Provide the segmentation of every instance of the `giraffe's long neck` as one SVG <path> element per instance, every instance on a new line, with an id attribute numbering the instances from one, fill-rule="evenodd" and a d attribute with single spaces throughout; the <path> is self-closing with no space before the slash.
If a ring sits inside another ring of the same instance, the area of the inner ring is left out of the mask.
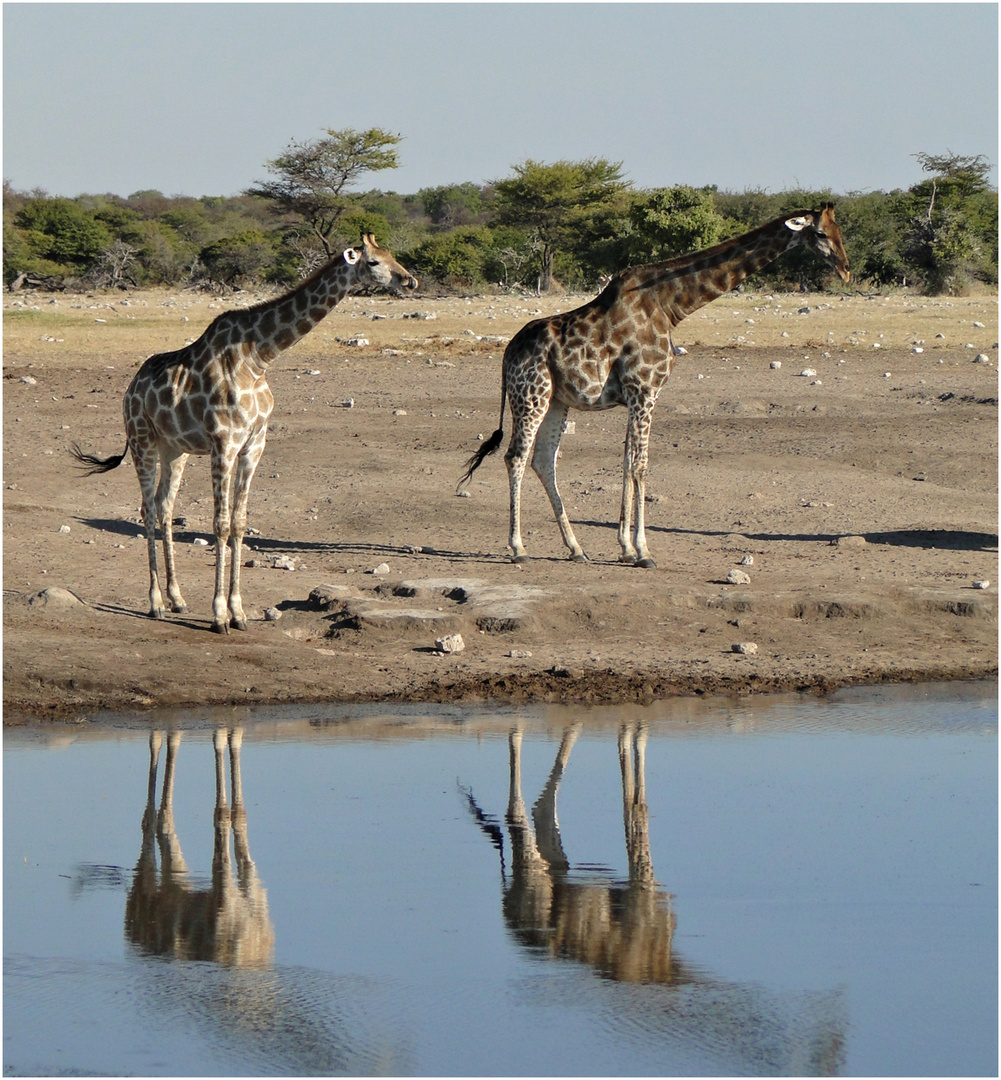
<path id="1" fill-rule="evenodd" d="M 623 277 L 623 297 L 627 298 L 632 290 L 654 296 L 674 325 L 699 308 L 723 295 L 785 252 L 796 241 L 796 234 L 778 221 L 705 250 L 662 263 L 634 268 Z"/>
<path id="2" fill-rule="evenodd" d="M 356 268 L 339 256 L 283 296 L 246 309 L 227 312 L 217 318 L 206 330 L 202 340 L 214 352 L 239 345 L 265 365 L 308 333 L 342 300 L 356 282 Z"/>

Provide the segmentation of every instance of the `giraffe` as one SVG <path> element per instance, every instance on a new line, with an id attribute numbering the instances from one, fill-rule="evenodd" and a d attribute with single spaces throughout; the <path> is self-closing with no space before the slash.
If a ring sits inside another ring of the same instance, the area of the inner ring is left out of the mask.
<path id="1" fill-rule="evenodd" d="M 216 570 L 212 630 L 223 634 L 248 628 L 240 591 L 241 552 L 251 483 L 265 446 L 268 420 L 275 402 L 266 378 L 269 363 L 315 327 L 351 289 L 365 285 L 384 287 L 396 293 L 417 288 L 417 280 L 367 233 L 358 248 L 348 248 L 282 297 L 241 310 L 227 311 L 216 318 L 196 341 L 176 351 L 149 356 L 132 380 L 123 401 L 127 443 L 124 453 L 104 459 L 84 453 L 75 443 L 70 453 L 91 474 L 111 471 L 131 452 L 142 493 L 142 513 L 148 546 L 150 617 L 165 619 L 165 607 L 159 581 L 155 536 L 157 522 L 162 530 L 167 593 L 173 613 L 187 610 L 176 576 L 173 547 L 173 506 L 189 454 L 210 456 L 213 493 Z M 227 543 L 231 548 L 228 601 L 225 586 Z"/>
<path id="2" fill-rule="evenodd" d="M 673 984 L 691 981 L 692 974 L 671 948 L 676 920 L 667 895 L 656 882 L 650 853 L 648 815 L 645 791 L 645 753 L 647 734 L 644 725 L 622 724 L 617 735 L 623 800 L 623 819 L 628 869 L 627 882 L 575 878 L 563 847 L 556 810 L 557 793 L 582 724 L 576 723 L 566 727 L 549 777 L 528 818 L 521 790 L 522 728 L 509 732 L 509 798 L 505 817 L 512 850 L 511 874 L 504 888 L 503 909 L 505 921 L 523 944 L 544 949 L 552 956 L 576 960 L 593 966 L 615 981 Z M 470 809 L 482 820 L 469 793 Z"/>
<path id="3" fill-rule="evenodd" d="M 558 791 L 583 724 L 579 720 L 566 725 L 548 780 L 528 815 L 522 794 L 522 727 L 516 726 L 508 734 L 509 795 L 504 819 L 510 845 L 510 867 L 505 862 L 504 833 L 496 819 L 480 810 L 470 791 L 462 790 L 472 815 L 501 856 L 503 920 L 515 941 L 533 956 L 587 966 L 606 981 L 657 988 L 642 994 L 604 997 L 610 1023 L 619 1015 L 628 1029 L 693 1051 L 698 1075 L 836 1075 L 843 1069 L 846 1040 L 841 990 L 798 996 L 776 994 L 755 983 L 721 977 L 681 956 L 675 946 L 676 918 L 670 896 L 655 879 L 650 845 L 646 777 L 647 723 L 628 720 L 619 725 L 617 739 L 627 871 L 624 881 L 611 871 L 587 864 L 575 869 L 565 854 L 556 809 Z"/>
<path id="4" fill-rule="evenodd" d="M 657 398 L 675 363 L 670 330 L 689 314 L 727 292 L 795 245 L 804 245 L 832 267 L 846 283 L 851 272 L 831 203 L 818 209 L 796 211 L 712 247 L 665 262 L 631 267 L 614 276 L 597 297 L 577 309 L 527 323 L 509 342 L 503 358 L 500 426 L 467 463 L 456 490 L 461 490 L 487 456 L 495 452 L 502 441 L 505 403 L 510 402 L 513 433 L 505 456 L 510 488 L 509 544 L 515 564 L 529 561 L 521 536 L 521 486 L 528 458 L 546 490 L 571 560 L 585 562 L 587 558 L 572 529 L 556 484 L 556 464 L 560 441 L 569 409 L 602 410 L 623 404 L 629 411 L 623 461 L 623 489 L 618 534 L 622 563 L 655 568 L 645 537 L 644 502 L 650 428 Z"/>
<path id="5" fill-rule="evenodd" d="M 125 920 L 126 938 L 147 954 L 186 960 L 207 960 L 242 969 L 262 970 L 270 967 L 275 934 L 269 917 L 267 895 L 249 852 L 246 811 L 243 800 L 240 764 L 243 731 L 220 729 L 214 731 L 215 778 L 214 838 L 211 883 L 208 888 L 193 887 L 175 830 L 173 811 L 173 788 L 180 732 L 168 732 L 160 808 L 155 808 L 157 770 L 164 732 L 150 732 L 147 803 L 142 821 L 142 848 L 126 903 Z M 229 747 L 232 807 L 227 803 L 224 754 Z M 234 879 L 230 843 L 232 831 L 237 875 Z M 156 846 L 160 851 L 159 873 L 156 858 Z"/>

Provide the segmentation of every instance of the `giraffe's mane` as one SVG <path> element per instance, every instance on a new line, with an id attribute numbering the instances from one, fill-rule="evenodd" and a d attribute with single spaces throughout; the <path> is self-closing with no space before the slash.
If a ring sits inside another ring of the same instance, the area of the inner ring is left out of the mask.
<path id="1" fill-rule="evenodd" d="M 795 217 L 812 216 L 819 218 L 821 211 L 815 210 L 792 210 L 747 232 L 730 237 L 710 247 L 692 252 L 661 262 L 637 265 L 622 271 L 620 277 L 642 271 L 652 275 L 651 285 L 664 281 L 672 272 L 689 270 L 697 263 L 708 266 L 720 261 L 736 247 L 752 243 L 759 236 L 774 229 L 779 223 Z"/>
<path id="2" fill-rule="evenodd" d="M 263 300 L 242 309 L 233 309 L 233 311 L 259 313 L 279 305 L 288 298 L 311 285 L 343 257 L 343 252 L 334 256 L 296 284 L 277 297 L 269 300 Z"/>

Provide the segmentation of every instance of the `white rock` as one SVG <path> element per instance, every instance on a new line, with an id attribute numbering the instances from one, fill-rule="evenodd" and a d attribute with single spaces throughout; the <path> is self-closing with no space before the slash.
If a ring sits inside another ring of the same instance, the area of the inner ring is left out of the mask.
<path id="1" fill-rule="evenodd" d="M 383 576 L 387 575 L 391 572 L 388 563 L 382 563 L 365 572 L 377 576 Z"/>
<path id="2" fill-rule="evenodd" d="M 69 533 L 71 530 L 71 526 L 64 524 L 58 528 L 58 533 Z"/>
<path id="3" fill-rule="evenodd" d="M 912 352 L 915 354 L 920 354 L 924 351 L 922 347 L 917 347 L 917 346 L 913 348 Z"/>
<path id="4" fill-rule="evenodd" d="M 30 375 L 24 375 L 19 380 L 21 383 L 33 386 L 37 384 L 37 379 Z"/>
<path id="5" fill-rule="evenodd" d="M 974 580 L 972 583 L 972 587 L 975 589 L 983 590 L 988 588 L 990 585 L 990 581 L 985 579 L 983 580 Z"/>
<path id="6" fill-rule="evenodd" d="M 757 653 L 758 647 L 756 643 L 750 642 L 735 643 L 731 646 L 732 652 L 745 655 L 753 655 Z"/>
<path id="7" fill-rule="evenodd" d="M 532 653 L 528 650 L 511 649 L 507 655 L 509 658 L 532 658 Z"/>
<path id="8" fill-rule="evenodd" d="M 752 555 L 748 554 L 741 559 L 740 565 L 746 566 L 753 565 L 754 559 Z"/>
<path id="9" fill-rule="evenodd" d="M 990 359 L 985 353 L 980 353 L 973 359 L 973 363 L 990 364 Z"/>
<path id="10" fill-rule="evenodd" d="M 576 430 L 576 425 L 575 421 L 571 421 L 564 421 L 563 428 L 563 433 L 569 435 L 575 434 Z"/>
<path id="11" fill-rule="evenodd" d="M 770 368 L 773 370 L 778 370 L 782 367 L 781 361 L 775 360 L 770 362 Z"/>
<path id="12" fill-rule="evenodd" d="M 465 647 L 461 634 L 449 634 L 435 640 L 435 648 L 438 652 L 445 653 L 455 653 L 463 651 Z"/>
<path id="13" fill-rule="evenodd" d="M 282 612 L 278 609 L 274 607 L 267 607 L 264 612 L 264 620 L 270 622 L 278 622 L 282 617 Z"/>
<path id="14" fill-rule="evenodd" d="M 200 537 L 196 537 L 192 542 L 194 546 L 209 546 L 209 541 Z"/>
<path id="15" fill-rule="evenodd" d="M 396 409 L 392 412 L 394 416 L 406 416 L 408 412 L 404 409 Z"/>
<path id="16" fill-rule="evenodd" d="M 341 407 L 346 408 L 353 408 L 355 403 L 353 398 L 349 398 L 341 401 Z"/>
<path id="17" fill-rule="evenodd" d="M 728 574 L 726 579 L 728 583 L 736 585 L 746 585 L 750 584 L 751 580 L 748 574 L 737 568 L 732 568 Z"/>
<path id="18" fill-rule="evenodd" d="M 801 377 L 813 377 L 817 375 L 817 370 L 810 368 L 804 368 L 800 373 Z"/>

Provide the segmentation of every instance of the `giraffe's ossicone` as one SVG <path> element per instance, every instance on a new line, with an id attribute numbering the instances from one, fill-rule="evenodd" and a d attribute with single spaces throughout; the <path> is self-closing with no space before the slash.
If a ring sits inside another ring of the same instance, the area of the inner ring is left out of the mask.
<path id="1" fill-rule="evenodd" d="M 220 633 L 247 627 L 240 590 L 241 553 L 251 484 L 266 443 L 267 425 L 275 401 L 267 381 L 268 363 L 314 328 L 351 289 L 368 284 L 398 293 L 415 290 L 418 281 L 367 233 L 358 248 L 348 248 L 282 297 L 241 310 L 227 311 L 216 318 L 196 341 L 178 350 L 148 357 L 133 379 L 122 400 L 127 442 L 124 453 L 104 459 L 85 453 L 75 444 L 70 452 L 89 474 L 112 471 L 131 453 L 141 487 L 150 576 L 150 616 L 163 620 L 166 610 L 160 586 L 155 539 L 157 523 L 162 531 L 167 595 L 174 613 L 187 610 L 175 573 L 173 545 L 173 508 L 188 455 L 209 455 L 213 490 L 216 570 L 212 629 Z M 228 593 L 226 587 L 226 547 L 231 548 Z"/>
<path id="2" fill-rule="evenodd" d="M 628 412 L 623 464 L 623 490 L 618 533 L 622 563 L 654 568 L 645 537 L 644 505 L 650 429 L 657 398 L 676 361 L 670 333 L 686 316 L 729 291 L 795 245 L 807 246 L 848 282 L 849 265 L 831 203 L 818 209 L 797 211 L 707 249 L 661 263 L 631 267 L 614 276 L 596 298 L 577 309 L 527 323 L 510 341 L 503 357 L 500 426 L 467 463 L 459 488 L 502 443 L 505 404 L 510 402 L 513 433 L 505 456 L 510 486 L 509 546 L 515 562 L 528 561 L 521 534 L 520 503 L 522 481 L 529 458 L 547 493 L 571 558 L 583 562 L 586 558 L 570 524 L 556 484 L 557 453 L 569 409 L 601 410 L 624 404 Z"/>

